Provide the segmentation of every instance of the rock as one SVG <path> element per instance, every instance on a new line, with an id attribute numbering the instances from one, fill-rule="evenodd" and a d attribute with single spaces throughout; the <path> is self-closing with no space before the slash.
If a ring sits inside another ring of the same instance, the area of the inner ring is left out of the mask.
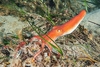
<path id="1" fill-rule="evenodd" d="M 0 30 L 5 29 L 4 32 L 5 33 L 16 33 L 16 31 L 26 27 L 28 26 L 28 23 L 27 23 L 20 21 L 18 17 L 10 16 L 0 16 L 0 23 L 4 23 L 1 27 L 0 25 Z"/>
<path id="2" fill-rule="evenodd" d="M 100 35 L 100 9 L 91 12 L 86 14 L 87 14 L 83 20 L 81 24 L 84 25 L 85 28 L 87 28 L 88 30 L 92 31 L 93 35 Z M 93 24 L 92 22 L 94 22 Z M 91 22 L 88 22 L 91 21 Z M 95 24 L 96 23 L 96 24 Z M 97 25 L 98 24 L 98 25 Z"/>

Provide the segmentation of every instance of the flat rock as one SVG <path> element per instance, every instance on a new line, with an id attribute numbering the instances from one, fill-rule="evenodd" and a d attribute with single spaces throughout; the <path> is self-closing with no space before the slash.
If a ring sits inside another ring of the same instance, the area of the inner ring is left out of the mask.
<path id="1" fill-rule="evenodd" d="M 93 12 L 87 13 L 87 14 L 83 20 L 81 24 L 84 25 L 85 28 L 87 28 L 88 30 L 92 31 L 93 35 L 99 35 L 100 36 L 100 9 L 91 12 Z M 91 23 L 91 22 L 94 22 L 94 23 Z M 89 21 L 91 21 L 90 23 Z M 93 24 L 96 23 L 96 24 Z M 98 24 L 98 25 L 97 25 Z"/>
<path id="2" fill-rule="evenodd" d="M 16 33 L 16 31 L 26 27 L 28 26 L 28 23 L 20 21 L 21 20 L 17 17 L 11 16 L 0 16 L 0 22 L 2 25 L 0 27 L 0 31 L 4 29 L 4 33 Z"/>

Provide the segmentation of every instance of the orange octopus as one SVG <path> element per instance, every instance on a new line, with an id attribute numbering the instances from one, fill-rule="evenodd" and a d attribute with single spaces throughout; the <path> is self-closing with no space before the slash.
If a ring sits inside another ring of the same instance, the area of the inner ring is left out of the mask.
<path id="1" fill-rule="evenodd" d="M 54 26 L 53 29 L 52 29 L 47 33 L 43 35 L 40 36 L 42 37 L 38 36 L 38 35 L 31 38 L 30 43 L 31 43 L 35 40 L 33 39 L 37 39 L 41 45 L 41 47 L 40 51 L 35 54 L 33 58 L 36 59 L 36 58 L 43 50 L 46 45 L 51 53 L 52 49 L 52 47 L 49 43 L 49 42 L 55 46 L 56 48 L 60 48 L 52 41 L 56 40 L 59 36 L 61 36 L 72 33 L 77 27 L 83 19 L 85 17 L 86 13 L 85 9 L 84 11 L 83 9 L 80 13 L 67 22 L 66 22 L 63 24 L 58 26 Z"/>

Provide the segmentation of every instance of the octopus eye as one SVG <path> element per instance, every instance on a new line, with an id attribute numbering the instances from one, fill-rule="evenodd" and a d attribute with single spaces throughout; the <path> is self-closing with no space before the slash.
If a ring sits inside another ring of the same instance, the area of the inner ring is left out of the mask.
<path id="1" fill-rule="evenodd" d="M 62 30 L 57 30 L 58 33 L 62 32 L 60 31 Z"/>

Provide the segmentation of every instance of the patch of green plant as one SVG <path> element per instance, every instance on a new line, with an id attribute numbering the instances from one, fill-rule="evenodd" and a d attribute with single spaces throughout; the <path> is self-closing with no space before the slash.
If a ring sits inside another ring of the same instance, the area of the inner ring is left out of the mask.
<path id="1" fill-rule="evenodd" d="M 0 57 L 0 59 L 5 59 L 7 57 L 4 56 L 2 57 Z"/>
<path id="2" fill-rule="evenodd" d="M 25 15 L 27 13 L 23 10 L 22 9 L 18 10 L 21 15 Z"/>
<path id="3" fill-rule="evenodd" d="M 19 39 L 18 35 L 13 35 L 10 37 L 17 39 Z"/>
<path id="4" fill-rule="evenodd" d="M 88 5 L 87 0 L 84 0 L 84 3 L 83 1 L 86 11 L 88 11 Z"/>
<path id="5" fill-rule="evenodd" d="M 45 2 L 41 0 L 36 2 L 40 3 L 38 4 L 40 5 L 36 4 L 35 6 L 36 8 L 35 12 L 40 15 L 44 17 L 49 21 L 50 21 L 50 23 L 53 27 L 55 24 L 52 20 L 50 9 L 45 3 Z"/>
<path id="6" fill-rule="evenodd" d="M 3 6 L 10 10 L 14 10 L 18 13 L 22 15 L 25 15 L 26 13 L 23 9 L 19 7 L 13 2 L 9 4 L 4 4 Z"/>
<path id="7" fill-rule="evenodd" d="M 93 0 L 89 1 L 85 0 L 83 1 L 84 3 L 84 5 L 87 11 L 88 11 L 89 8 L 88 3 L 90 3 L 96 6 L 94 7 L 96 8 L 100 8 L 100 1 L 98 0 Z"/>
<path id="8" fill-rule="evenodd" d="M 73 63 L 76 67 L 77 63 L 76 64 L 77 61 L 73 56 L 72 61 L 73 59 Z"/>
<path id="9" fill-rule="evenodd" d="M 7 4 L 10 4 L 15 3 L 16 0 L 0 0 L 1 4 L 5 4 L 3 5 Z"/>
<path id="10" fill-rule="evenodd" d="M 49 20 L 53 27 L 54 26 L 56 25 L 54 22 L 54 20 L 53 22 L 51 17 L 50 14 L 47 16 L 46 15 L 47 20 Z"/>
<path id="11" fill-rule="evenodd" d="M 86 48 L 87 51 L 92 51 L 91 45 L 87 44 L 89 45 L 85 44 L 80 44 L 85 48 Z"/>
<path id="12" fill-rule="evenodd" d="M 10 39 L 8 37 L 4 37 L 6 38 L 2 38 L 4 39 L 2 40 L 4 45 L 6 45 L 10 43 Z"/>
<path id="13" fill-rule="evenodd" d="M 90 4 L 91 3 L 95 5 L 95 7 L 96 7 L 100 8 L 100 0 L 91 0 Z"/>

